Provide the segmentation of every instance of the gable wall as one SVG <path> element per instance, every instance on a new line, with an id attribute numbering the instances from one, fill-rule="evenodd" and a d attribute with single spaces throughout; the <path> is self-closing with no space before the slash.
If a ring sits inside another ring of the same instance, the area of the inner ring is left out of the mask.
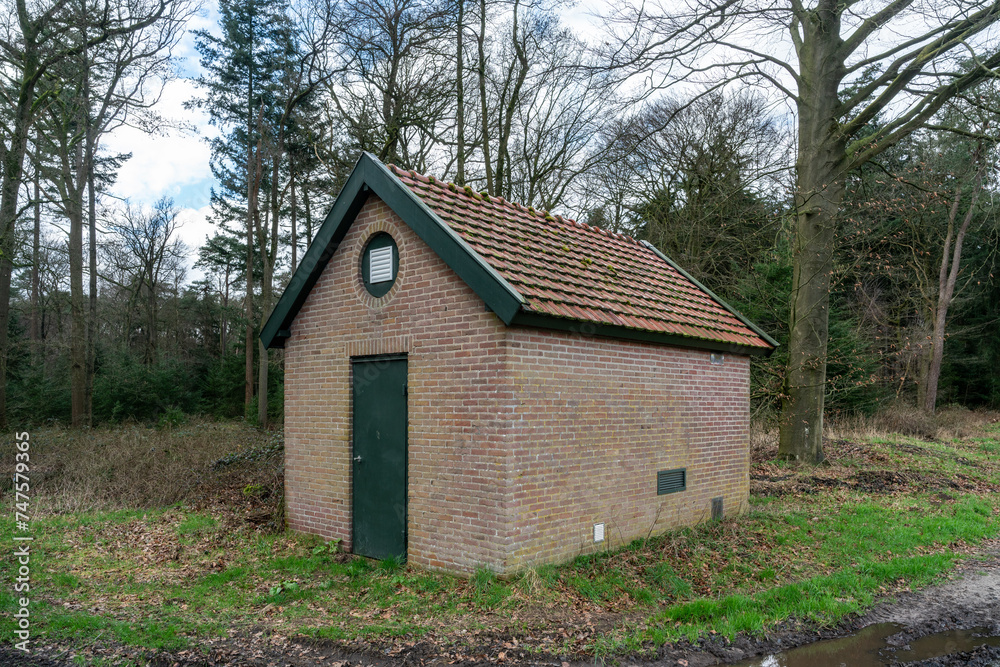
<path id="1" fill-rule="evenodd" d="M 512 429 L 514 538 L 516 545 L 507 569 L 561 561 L 677 527 L 707 520 L 711 515 L 711 498 L 723 496 L 726 516 L 745 510 L 749 492 L 749 357 L 726 354 L 723 365 L 712 365 L 709 352 L 588 336 L 583 322 L 579 334 L 527 329 L 509 329 L 508 352 L 517 403 Z M 687 468 L 687 491 L 657 496 L 656 471 Z M 604 522 L 606 543 L 593 543 L 593 524 Z"/>
<path id="2" fill-rule="evenodd" d="M 512 399 L 510 384 L 505 381 L 504 326 L 462 280 L 382 202 L 371 195 L 297 315 L 286 343 L 285 390 L 286 510 L 290 528 L 342 540 L 347 549 L 351 544 L 351 356 L 408 352 L 408 559 L 415 564 L 433 568 L 470 571 L 483 564 L 501 570 L 511 547 L 509 523 L 504 523 L 508 458 L 504 453 Z M 399 274 L 391 292 L 378 301 L 365 292 L 360 276 L 360 254 L 368 238 L 377 231 L 388 231 L 395 239 L 400 252 Z"/>

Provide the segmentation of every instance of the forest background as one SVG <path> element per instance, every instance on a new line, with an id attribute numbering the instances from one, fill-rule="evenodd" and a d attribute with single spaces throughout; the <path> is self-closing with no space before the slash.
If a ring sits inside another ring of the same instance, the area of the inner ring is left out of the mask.
<path id="1" fill-rule="evenodd" d="M 647 36 L 683 34 L 670 20 L 684 13 L 747 31 L 753 14 L 750 2 L 665 3 L 654 17 L 648 8 L 597 9 L 593 30 L 571 28 L 575 8 L 552 0 L 221 0 L 216 27 L 187 33 L 200 8 L 186 0 L 61 0 L 33 3 L 3 0 L 0 40 L 0 154 L 5 192 L 0 265 L 0 416 L 4 423 L 90 425 L 128 421 L 173 423 L 192 413 L 246 419 L 262 427 L 282 421 L 282 352 L 261 347 L 258 333 L 360 153 L 499 196 L 649 241 L 783 344 L 773 356 L 753 361 L 752 412 L 755 419 L 776 420 L 786 396 L 796 246 L 802 115 L 782 92 L 786 82 L 750 60 L 712 73 L 713 52 L 669 50 Z M 846 172 L 831 245 L 825 409 L 828 420 L 902 403 L 931 414 L 939 404 L 1000 407 L 1000 284 L 995 278 L 1000 232 L 996 211 L 1000 93 L 993 77 L 983 76 L 972 85 L 958 86 L 929 113 Z M 115 181 L 130 169 L 129 154 L 112 150 L 109 138 L 124 127 L 153 134 L 186 121 L 163 115 L 163 86 L 183 75 L 174 52 L 192 35 L 202 62 L 187 109 L 210 118 L 212 234 L 200 248 L 183 244 L 179 235 L 180 207 L 167 197 L 151 204 L 115 198 Z M 901 76 L 889 61 L 860 57 L 835 91 L 842 106 L 874 99 Z M 884 136 L 906 107 L 865 103 L 876 112 L 856 116 L 847 139 Z M 969 47 L 941 61 L 957 80 L 988 65 Z M 929 3 L 887 2 L 938 39 Z M 884 51 L 893 57 L 920 43 L 895 32 Z M 974 5 L 956 2 L 944 25 Z M 919 82 L 907 80 L 899 89 L 920 97 Z M 990 4 L 983 23 L 993 25 L 1000 11 Z"/>

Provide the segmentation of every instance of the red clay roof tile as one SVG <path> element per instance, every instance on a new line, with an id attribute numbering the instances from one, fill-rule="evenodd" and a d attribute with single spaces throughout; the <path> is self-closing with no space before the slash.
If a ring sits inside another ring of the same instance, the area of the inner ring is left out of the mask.
<path id="1" fill-rule="evenodd" d="M 580 320 L 766 349 L 773 346 L 738 317 L 650 249 L 635 239 L 471 190 L 389 165 L 391 172 L 523 295 L 525 311 Z"/>

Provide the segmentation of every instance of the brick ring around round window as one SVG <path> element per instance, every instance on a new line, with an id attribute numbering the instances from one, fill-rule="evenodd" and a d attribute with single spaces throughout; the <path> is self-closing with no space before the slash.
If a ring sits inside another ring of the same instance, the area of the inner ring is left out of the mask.
<path id="1" fill-rule="evenodd" d="M 394 238 L 388 233 L 384 231 L 378 231 L 369 238 L 361 254 L 361 279 L 367 294 L 379 300 L 391 291 L 397 280 L 399 268 L 399 250 Z"/>

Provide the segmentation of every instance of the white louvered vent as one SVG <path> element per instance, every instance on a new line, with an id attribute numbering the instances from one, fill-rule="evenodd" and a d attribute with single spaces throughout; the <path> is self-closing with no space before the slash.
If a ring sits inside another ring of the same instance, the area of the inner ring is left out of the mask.
<path id="1" fill-rule="evenodd" d="M 371 250 L 369 260 L 369 283 L 374 284 L 393 280 L 393 250 L 391 246 Z"/>

